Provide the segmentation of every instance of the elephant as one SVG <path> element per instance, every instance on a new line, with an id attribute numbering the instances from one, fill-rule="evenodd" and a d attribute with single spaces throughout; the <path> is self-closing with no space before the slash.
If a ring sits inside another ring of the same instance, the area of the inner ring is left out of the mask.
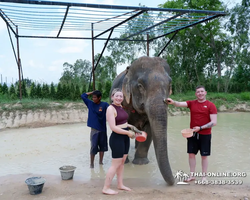
<path id="1" fill-rule="evenodd" d="M 136 145 L 136 151 L 132 162 L 139 165 L 146 164 L 149 162 L 147 157 L 149 148 L 153 139 L 156 157 L 161 174 L 168 185 L 173 185 L 175 181 L 172 172 L 168 158 L 167 139 L 167 109 L 168 105 L 163 101 L 170 95 L 171 89 L 171 85 L 170 68 L 166 60 L 158 57 L 151 57 L 143 56 L 134 61 L 129 67 L 118 75 L 114 80 L 111 89 L 118 88 L 122 89 L 124 95 L 124 99 L 122 103 L 123 107 L 127 112 L 129 116 L 128 123 L 133 125 L 137 128 L 146 132 L 147 134 L 147 138 L 145 142 L 138 142 Z"/>

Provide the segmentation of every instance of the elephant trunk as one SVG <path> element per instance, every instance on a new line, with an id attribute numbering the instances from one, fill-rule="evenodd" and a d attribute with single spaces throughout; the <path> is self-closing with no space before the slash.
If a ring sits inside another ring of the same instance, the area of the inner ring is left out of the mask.
<path id="1" fill-rule="evenodd" d="M 156 156 L 159 168 L 162 175 L 164 179 L 169 185 L 173 185 L 175 181 L 174 177 L 173 176 L 168 157 L 167 140 L 167 108 L 163 101 L 162 97 L 155 97 L 149 101 L 150 105 L 151 106 L 147 106 L 148 110 L 146 111 L 148 115 L 152 133 L 155 151 Z"/>

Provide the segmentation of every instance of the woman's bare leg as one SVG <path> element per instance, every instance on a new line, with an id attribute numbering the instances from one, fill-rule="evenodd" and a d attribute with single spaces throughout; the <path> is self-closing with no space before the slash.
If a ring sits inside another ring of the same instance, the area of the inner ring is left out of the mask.
<path id="1" fill-rule="evenodd" d="M 123 180 L 124 164 L 128 155 L 127 154 L 123 156 L 121 165 L 118 167 L 117 172 L 117 180 L 118 184 L 117 188 L 121 190 L 131 191 L 131 189 L 125 186 L 124 187 Z"/>
<path id="2" fill-rule="evenodd" d="M 106 194 L 117 194 L 118 192 L 111 189 L 110 188 L 111 183 L 117 171 L 118 167 L 122 164 L 123 160 L 123 158 L 119 158 L 117 159 L 112 159 L 112 163 L 111 166 L 108 171 L 106 175 L 106 177 L 103 189 L 102 190 L 103 193 Z"/>

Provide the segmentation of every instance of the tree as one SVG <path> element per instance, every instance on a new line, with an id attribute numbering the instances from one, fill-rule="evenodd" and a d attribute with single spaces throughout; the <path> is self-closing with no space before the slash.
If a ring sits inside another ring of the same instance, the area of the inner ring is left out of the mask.
<path id="1" fill-rule="evenodd" d="M 9 91 L 9 95 L 10 99 L 15 100 L 13 99 L 17 99 L 17 96 L 14 85 L 12 83 Z"/>
<path id="2" fill-rule="evenodd" d="M 42 90 L 41 85 L 39 82 L 36 87 L 36 98 L 43 98 L 42 94 Z"/>
<path id="3" fill-rule="evenodd" d="M 70 84 L 72 83 L 81 85 L 82 84 L 86 84 L 89 82 L 92 69 L 91 64 L 88 60 L 86 60 L 78 59 L 73 65 L 66 62 L 63 65 L 64 71 L 61 78 L 60 79 L 60 83 L 65 84 Z"/>
<path id="4" fill-rule="evenodd" d="M 229 19 L 225 25 L 226 30 L 231 34 L 231 44 L 230 48 L 231 52 L 231 60 L 233 64 L 232 76 L 232 82 L 231 87 L 234 92 L 246 91 L 250 91 L 250 58 L 250 30 L 249 26 L 250 20 L 250 0 L 242 0 L 242 4 L 236 4 L 230 11 Z M 228 64 L 230 65 L 230 61 Z"/>
<path id="5" fill-rule="evenodd" d="M 80 97 L 81 96 L 80 89 L 79 85 L 77 83 L 76 87 L 73 100 L 78 100 Z"/>
<path id="6" fill-rule="evenodd" d="M 170 71 L 174 81 L 176 78 L 178 83 L 181 83 L 181 87 L 179 92 L 187 90 L 193 89 L 196 84 L 205 84 L 210 78 L 216 74 L 217 78 L 221 80 L 221 74 L 223 67 L 225 52 L 226 38 L 226 34 L 222 32 L 221 27 L 220 19 L 216 19 L 206 24 L 200 24 L 190 28 L 179 31 L 177 35 L 174 40 L 170 43 L 169 47 L 166 52 L 168 61 L 172 59 L 171 63 L 174 64 L 175 69 Z M 172 0 L 174 1 L 169 1 L 160 6 L 166 8 L 198 9 L 199 10 L 219 10 L 223 12 L 224 8 L 221 1 L 217 0 L 204 0 L 200 1 L 194 0 Z M 220 83 L 217 86 L 217 91 L 220 91 Z M 182 74 L 182 78 L 180 80 L 180 74 Z M 190 14 L 191 16 L 195 16 L 195 14 Z M 166 24 L 162 25 L 166 27 Z M 174 76 L 172 72 L 174 71 Z"/>
<path id="7" fill-rule="evenodd" d="M 56 99 L 59 100 L 63 100 L 64 99 L 64 95 L 63 90 L 61 84 L 62 83 L 58 83 L 56 95 Z"/>
<path id="8" fill-rule="evenodd" d="M 70 90 L 70 99 L 73 100 L 74 100 L 75 94 L 75 87 L 73 83 L 71 83 Z"/>
<path id="9" fill-rule="evenodd" d="M 103 94 L 103 98 L 109 98 L 110 90 L 111 90 L 112 82 L 111 81 L 107 81 L 105 84 L 105 90 Z"/>
<path id="10" fill-rule="evenodd" d="M 2 87 L 2 93 L 4 94 L 8 94 L 8 87 L 6 83 L 4 83 Z"/>
<path id="11" fill-rule="evenodd" d="M 116 67 L 114 62 L 110 56 L 103 56 L 100 60 L 100 61 L 96 68 L 95 73 L 96 82 L 100 82 L 98 83 L 101 84 L 96 87 L 99 89 L 101 89 L 101 85 L 105 85 L 105 82 L 109 80 L 110 81 L 112 81 L 116 76 Z M 95 61 L 96 60 L 98 59 L 100 55 L 98 53 L 95 57 Z"/>
<path id="12" fill-rule="evenodd" d="M 47 98 L 45 99 L 49 98 L 50 94 L 49 87 L 46 83 L 43 83 L 41 91 L 42 93 L 42 98 Z"/>
<path id="13" fill-rule="evenodd" d="M 2 84 L 0 84 L 0 93 L 1 95 L 3 91 L 2 90 Z"/>
<path id="14" fill-rule="evenodd" d="M 50 86 L 50 95 L 49 95 L 51 99 L 55 99 L 56 97 L 56 93 L 53 81 Z"/>
<path id="15" fill-rule="evenodd" d="M 26 82 L 25 81 L 21 81 L 21 88 L 22 94 L 22 98 L 27 98 L 28 97 L 28 93 L 26 87 Z M 20 95 L 20 92 L 19 81 L 17 85 L 16 84 L 17 89 L 17 93 L 16 94 L 19 99 Z"/>
<path id="16" fill-rule="evenodd" d="M 33 98 L 37 98 L 37 94 L 36 93 L 37 91 L 36 86 L 34 82 L 32 82 L 30 92 L 30 97 Z"/>
<path id="17" fill-rule="evenodd" d="M 141 15 L 130 21 L 128 21 L 128 24 L 124 33 L 121 34 L 119 38 L 124 39 L 128 37 L 132 41 L 121 41 L 123 40 L 115 41 L 110 41 L 107 47 L 108 49 L 111 53 L 111 57 L 116 66 L 120 64 L 129 63 L 129 64 L 139 57 L 143 55 L 146 55 L 147 52 L 146 43 L 141 40 L 147 40 L 147 36 L 146 33 L 143 35 L 133 35 L 148 27 L 154 24 L 154 17 L 149 14 L 151 13 L 146 12 Z M 147 32 L 152 38 L 154 35 L 154 33 L 149 31 Z M 145 7 L 141 5 L 140 5 L 138 6 Z M 153 44 L 154 42 L 150 43 Z"/>

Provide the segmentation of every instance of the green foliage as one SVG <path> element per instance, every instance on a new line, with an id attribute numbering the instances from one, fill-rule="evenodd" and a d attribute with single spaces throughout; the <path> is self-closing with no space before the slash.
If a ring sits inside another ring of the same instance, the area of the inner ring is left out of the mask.
<path id="1" fill-rule="evenodd" d="M 42 93 L 42 98 L 46 98 L 46 99 L 50 97 L 50 95 L 49 86 L 47 84 L 43 83 L 41 91 Z"/>
<path id="2" fill-rule="evenodd" d="M 0 94 L 4 93 L 3 92 L 2 89 L 2 85 L 0 83 Z"/>
<path id="3" fill-rule="evenodd" d="M 69 100 L 70 98 L 71 100 L 71 95 L 69 85 L 64 84 L 62 88 L 63 97 L 62 100 L 65 99 Z"/>
<path id="4" fill-rule="evenodd" d="M 84 84 L 82 84 L 82 87 L 81 94 L 84 93 L 88 92 L 87 91 L 86 85 Z"/>
<path id="5" fill-rule="evenodd" d="M 74 95 L 73 100 L 79 100 L 81 95 L 80 90 L 80 89 L 79 85 L 76 85 L 76 87 Z"/>
<path id="6" fill-rule="evenodd" d="M 104 89 L 103 85 L 104 86 L 106 85 L 104 85 L 100 82 L 98 82 L 98 84 L 97 88 L 99 91 L 103 91 Z"/>
<path id="7" fill-rule="evenodd" d="M 73 64 L 72 64 L 65 62 L 63 65 L 64 70 L 61 78 L 60 79 L 60 83 L 64 85 L 66 84 L 67 85 L 72 83 L 75 84 L 87 84 L 89 81 L 92 68 L 90 61 L 86 60 L 79 59 Z"/>
<path id="8" fill-rule="evenodd" d="M 246 101 L 250 101 L 250 92 L 242 92 L 244 93 L 240 93 L 241 100 Z"/>
<path id="9" fill-rule="evenodd" d="M 59 100 L 60 100 L 64 99 L 64 95 L 63 90 L 61 84 L 62 83 L 58 83 L 56 95 L 56 99 Z"/>
<path id="10" fill-rule="evenodd" d="M 103 94 L 103 98 L 107 99 L 108 97 L 109 99 L 110 89 L 111 91 L 112 82 L 111 81 L 107 81 L 105 84 L 105 90 Z"/>
<path id="11" fill-rule="evenodd" d="M 2 87 L 2 92 L 3 94 L 7 94 L 8 96 L 8 87 L 6 83 L 4 83 Z"/>
<path id="12" fill-rule="evenodd" d="M 72 100 L 76 100 L 74 99 L 75 95 L 75 87 L 73 83 L 71 83 L 70 90 L 70 99 Z"/>
<path id="13" fill-rule="evenodd" d="M 50 95 L 49 95 L 51 99 L 56 99 L 56 93 L 53 81 L 50 86 Z"/>
<path id="14" fill-rule="evenodd" d="M 43 98 L 42 94 L 42 90 L 41 85 L 39 82 L 36 87 L 36 98 Z"/>
<path id="15" fill-rule="evenodd" d="M 37 94 L 36 93 L 37 91 L 36 86 L 34 82 L 32 82 L 30 90 L 30 97 L 33 98 L 37 98 Z"/>
<path id="16" fill-rule="evenodd" d="M 12 83 L 9 91 L 9 96 L 11 100 L 17 99 L 17 96 L 15 88 L 13 84 Z"/>

